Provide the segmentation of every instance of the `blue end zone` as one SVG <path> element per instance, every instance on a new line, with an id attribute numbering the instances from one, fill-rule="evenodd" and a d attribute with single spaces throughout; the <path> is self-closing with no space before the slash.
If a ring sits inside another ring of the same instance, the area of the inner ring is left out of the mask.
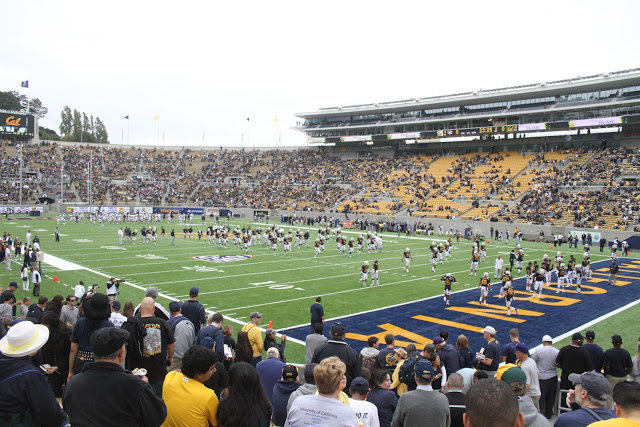
<path id="1" fill-rule="evenodd" d="M 520 332 L 520 340 L 532 348 L 540 344 L 542 336 L 547 334 L 555 338 L 639 299 L 636 288 L 640 285 L 640 260 L 621 258 L 617 261 L 620 267 L 616 287 L 608 284 L 610 260 L 599 261 L 592 264 L 592 278 L 582 280 L 582 293 L 576 293 L 575 283 L 563 293 L 556 294 L 555 275 L 549 288 L 544 288 L 542 299 L 532 298 L 532 294 L 525 291 L 525 277 L 515 279 L 516 299 L 512 306 L 518 309 L 519 314 L 507 318 L 504 300 L 498 300 L 499 285 L 494 285 L 493 290 L 487 300 L 488 308 L 479 304 L 480 291 L 475 288 L 451 294 L 451 306 L 445 306 L 441 295 L 421 301 L 330 320 L 328 326 L 335 321 L 341 321 L 347 328 L 347 340 L 358 352 L 367 345 L 367 337 L 377 335 L 383 343 L 386 333 L 393 333 L 396 338 L 396 345 L 404 347 L 412 342 L 420 350 L 444 329 L 449 330 L 449 343 L 454 344 L 460 333 L 468 337 L 471 351 L 477 351 L 486 344 L 480 331 L 487 325 L 491 325 L 498 331 L 497 338 L 502 344 L 510 343 L 509 330 L 516 327 Z M 287 335 L 304 341 L 310 330 L 309 325 L 286 330 Z M 474 283 L 479 281 L 479 276 L 473 278 Z"/>

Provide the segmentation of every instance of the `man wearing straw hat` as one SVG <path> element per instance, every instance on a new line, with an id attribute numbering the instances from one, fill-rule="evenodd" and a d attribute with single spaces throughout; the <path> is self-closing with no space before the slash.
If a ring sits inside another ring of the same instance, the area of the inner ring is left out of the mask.
<path id="1" fill-rule="evenodd" d="M 46 375 L 38 368 L 33 366 L 30 357 L 35 355 L 40 348 L 44 346 L 49 337 L 49 329 L 43 325 L 35 325 L 29 321 L 22 321 L 10 328 L 6 336 L 0 340 L 0 401 L 0 425 L 12 425 L 17 422 L 21 425 L 60 425 L 66 420 L 67 416 L 56 400 L 52 390 L 47 381 Z"/>

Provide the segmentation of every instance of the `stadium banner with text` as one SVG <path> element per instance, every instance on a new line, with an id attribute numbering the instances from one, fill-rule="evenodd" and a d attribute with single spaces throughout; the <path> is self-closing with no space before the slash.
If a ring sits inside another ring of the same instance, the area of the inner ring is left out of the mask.
<path id="1" fill-rule="evenodd" d="M 37 211 L 42 213 L 44 212 L 44 208 L 40 206 L 32 207 L 12 207 L 0 206 L 0 214 L 5 214 L 8 212 L 9 214 L 16 213 L 27 213 L 33 211 Z"/>
<path id="2" fill-rule="evenodd" d="M 130 207 L 104 206 L 101 207 L 97 206 L 66 206 L 66 213 L 86 213 L 95 212 L 99 211 L 103 213 L 130 213 Z"/>
<path id="3" fill-rule="evenodd" d="M 153 212 L 153 207 L 149 206 L 137 206 L 135 207 L 134 208 L 134 212 L 137 213 L 151 214 L 155 212 Z"/>
<path id="4" fill-rule="evenodd" d="M 355 228 L 354 225 L 354 221 L 346 220 L 345 221 L 344 219 L 342 228 L 346 228 L 350 229 Z"/>
<path id="5" fill-rule="evenodd" d="M 11 113 L 0 112 L 0 134 L 3 135 L 34 136 L 34 115 L 27 115 Z"/>
<path id="6" fill-rule="evenodd" d="M 171 207 L 153 207 L 153 214 L 162 213 L 170 214 L 168 213 L 179 214 L 185 214 L 202 215 L 205 209 L 201 208 L 193 208 Z"/>
<path id="7" fill-rule="evenodd" d="M 207 216 L 219 216 L 220 214 L 220 210 L 218 209 L 210 208 L 206 208 L 205 211 Z"/>
<path id="8" fill-rule="evenodd" d="M 525 290 L 525 277 L 515 279 L 516 298 L 512 305 L 519 311 L 508 317 L 506 305 L 499 297 L 499 285 L 495 283 L 485 306 L 478 301 L 480 294 L 477 277 L 465 279 L 465 272 L 458 277 L 458 283 L 454 284 L 450 305 L 444 305 L 442 295 L 326 320 L 325 334 L 334 322 L 342 322 L 346 328 L 345 341 L 358 351 L 367 346 L 367 340 L 371 335 L 383 340 L 387 333 L 394 333 L 397 346 L 405 347 L 412 342 L 420 350 L 444 329 L 448 330 L 451 342 L 455 342 L 459 334 L 465 334 L 474 352 L 487 345 L 481 330 L 488 324 L 498 331 L 496 337 L 503 345 L 509 343 L 509 330 L 516 327 L 520 332 L 520 341 L 528 345 L 530 349 L 540 344 L 542 336 L 547 334 L 554 338 L 563 337 L 609 315 L 613 311 L 624 308 L 639 299 L 637 289 L 640 284 L 640 260 L 621 257 L 618 261 L 620 272 L 615 286 L 609 285 L 609 268 L 611 261 L 605 260 L 592 263 L 592 277 L 583 279 L 579 294 L 575 285 L 558 294 L 554 274 L 550 286 L 544 286 L 542 298 L 537 298 Z M 289 336 L 304 341 L 310 330 L 308 324 L 282 329 Z M 375 294 L 377 288 L 367 287 L 349 291 L 358 293 Z M 385 284 L 382 270 L 380 286 L 394 286 L 393 277 L 387 277 L 390 283 Z"/>
<path id="9" fill-rule="evenodd" d="M 571 230 L 570 229 L 570 234 L 575 237 L 582 238 L 582 234 L 589 235 L 591 235 L 592 240 L 592 244 L 599 243 L 601 238 L 601 233 L 597 231 L 576 230 L 575 229 Z"/>

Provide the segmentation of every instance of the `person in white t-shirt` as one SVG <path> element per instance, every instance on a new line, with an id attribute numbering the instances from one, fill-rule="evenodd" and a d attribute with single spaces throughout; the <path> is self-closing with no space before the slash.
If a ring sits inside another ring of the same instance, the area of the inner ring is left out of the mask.
<path id="1" fill-rule="evenodd" d="M 348 404 L 348 399 L 343 403 L 339 399 L 341 392 L 346 386 L 346 365 L 337 357 L 333 356 L 323 360 L 314 369 L 314 377 L 318 391 L 318 395 L 307 395 L 297 397 L 292 404 L 287 416 L 285 427 L 299 427 L 313 425 L 321 425 L 325 426 L 338 425 L 346 427 L 358 427 L 358 419 L 354 411 Z"/>
<path id="2" fill-rule="evenodd" d="M 121 328 L 122 324 L 127 321 L 127 317 L 126 317 L 120 313 L 121 308 L 121 304 L 119 300 L 115 300 L 110 302 L 111 310 L 111 314 L 109 320 L 116 328 Z"/>
<path id="3" fill-rule="evenodd" d="M 357 377 L 352 380 L 350 387 L 351 397 L 349 400 L 350 407 L 353 409 L 361 424 L 366 427 L 380 427 L 378 410 L 375 404 L 366 401 L 369 391 L 369 383 L 364 377 Z"/>
<path id="4" fill-rule="evenodd" d="M 504 261 L 502 260 L 500 256 L 498 256 L 495 262 L 494 279 L 500 279 L 502 276 L 502 270 Z"/>
<path id="5" fill-rule="evenodd" d="M 74 288 L 74 294 L 77 300 L 79 301 L 84 295 L 86 291 L 83 281 L 79 281 L 78 286 L 77 284 Z"/>

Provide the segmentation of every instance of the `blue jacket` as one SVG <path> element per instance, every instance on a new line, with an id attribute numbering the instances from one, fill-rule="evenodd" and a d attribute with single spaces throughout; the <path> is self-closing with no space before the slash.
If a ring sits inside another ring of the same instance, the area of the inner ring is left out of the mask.
<path id="1" fill-rule="evenodd" d="M 57 402 L 53 392 L 47 381 L 46 374 L 32 364 L 30 357 L 11 358 L 0 354 L 0 402 L 0 414 L 25 414 L 30 413 L 35 424 L 46 426 L 60 426 L 68 417 Z"/>
<path id="2" fill-rule="evenodd" d="M 223 332 L 221 328 L 217 328 L 212 325 L 208 325 L 201 328 L 196 337 L 196 344 L 200 345 L 203 339 L 207 336 L 212 337 L 216 345 L 215 347 L 215 351 L 218 356 L 218 360 L 222 362 L 226 359 L 224 352 L 224 336 Z"/>
<path id="3" fill-rule="evenodd" d="M 282 369 L 284 368 L 285 364 L 277 358 L 272 357 L 257 363 L 256 367 L 266 394 L 272 404 L 273 404 L 273 390 L 274 386 L 282 377 Z"/>

